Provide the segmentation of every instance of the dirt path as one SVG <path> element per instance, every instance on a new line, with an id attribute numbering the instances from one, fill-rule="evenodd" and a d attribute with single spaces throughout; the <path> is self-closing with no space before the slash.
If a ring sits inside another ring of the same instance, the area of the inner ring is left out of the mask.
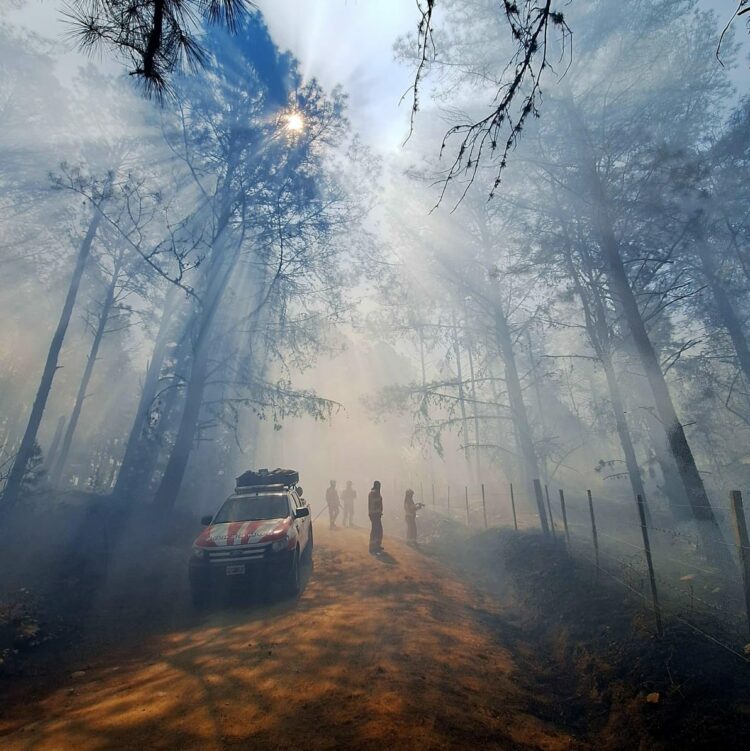
<path id="1" fill-rule="evenodd" d="M 528 666 L 516 638 L 511 655 L 489 622 L 503 617 L 499 605 L 464 585 L 436 561 L 395 542 L 388 544 L 390 557 L 381 560 L 368 556 L 365 530 L 325 531 L 319 525 L 314 573 L 299 601 L 265 608 L 223 611 L 195 620 L 190 627 L 147 639 L 138 647 L 99 655 L 83 676 L 66 675 L 59 688 L 15 707 L 0 723 L 0 747 L 10 750 L 119 749 L 417 749 L 568 749 L 574 745 L 571 736 L 539 718 L 552 715 L 524 686 Z"/>

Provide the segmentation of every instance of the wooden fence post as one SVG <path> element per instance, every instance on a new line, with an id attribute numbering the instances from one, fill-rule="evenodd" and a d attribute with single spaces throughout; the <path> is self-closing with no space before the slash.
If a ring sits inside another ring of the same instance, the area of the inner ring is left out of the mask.
<path id="1" fill-rule="evenodd" d="M 419 498 L 420 502 L 424 503 L 423 494 L 423 483 L 424 482 L 420 481 L 420 494 Z"/>
<path id="2" fill-rule="evenodd" d="M 510 483 L 510 494 L 511 502 L 513 517 L 514 524 L 514 528 L 517 532 L 518 528 L 516 514 L 513 485 L 514 484 Z"/>
<path id="3" fill-rule="evenodd" d="M 559 489 L 560 502 L 563 520 L 564 528 L 565 535 L 568 546 L 570 547 L 570 539 L 568 526 L 567 519 L 565 502 L 564 493 L 563 489 Z"/>
<path id="4" fill-rule="evenodd" d="M 642 532 L 644 546 L 649 574 L 650 585 L 658 635 L 662 636 L 663 632 L 660 608 L 658 598 L 648 532 L 646 524 L 646 517 L 644 501 L 640 495 L 637 495 L 637 502 Z"/>
<path id="5" fill-rule="evenodd" d="M 450 491 L 451 489 L 449 484 L 447 487 L 447 507 L 448 515 L 450 515 Z"/>
<path id="6" fill-rule="evenodd" d="M 597 579 L 599 574 L 599 551 L 597 530 L 594 512 L 591 490 L 589 489 L 587 492 L 592 528 L 592 535 L 595 554 L 596 571 Z"/>
<path id="7" fill-rule="evenodd" d="M 488 527 L 486 507 L 485 490 L 484 482 L 481 484 L 482 500 L 483 512 L 484 528 L 487 529 Z"/>
<path id="8" fill-rule="evenodd" d="M 469 504 L 468 497 L 468 486 L 465 486 L 465 504 L 466 508 L 467 526 L 471 527 L 470 522 Z"/>
<path id="9" fill-rule="evenodd" d="M 735 530 L 739 547 L 739 553 L 744 589 L 746 607 L 749 629 L 750 627 L 750 540 L 743 505 L 743 501 L 741 491 L 737 490 L 730 491 L 730 497 L 735 519 Z"/>
<path id="10" fill-rule="evenodd" d="M 556 532 L 553 514 L 552 515 L 550 499 L 548 489 L 548 487 L 545 483 L 544 489 L 549 517 L 553 540 L 556 540 Z"/>
<path id="11" fill-rule="evenodd" d="M 432 485 L 432 489 L 431 487 L 432 493 L 432 502 L 433 508 L 435 505 L 435 486 L 433 482 Z"/>
<path id="12" fill-rule="evenodd" d="M 549 536 L 549 527 L 547 519 L 547 514 L 545 510 L 540 480 L 536 477 L 533 481 L 534 490 L 540 521 L 542 531 L 545 537 Z"/>

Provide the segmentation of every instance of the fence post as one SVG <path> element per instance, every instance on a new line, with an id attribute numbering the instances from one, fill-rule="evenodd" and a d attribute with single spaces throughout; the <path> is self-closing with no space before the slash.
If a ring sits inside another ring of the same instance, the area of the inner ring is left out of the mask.
<path id="1" fill-rule="evenodd" d="M 746 607 L 749 629 L 750 627 L 750 542 L 746 520 L 744 512 L 742 494 L 740 490 L 734 490 L 730 492 L 730 497 L 735 519 L 735 530 L 739 547 L 739 553 L 744 589 Z"/>
<path id="2" fill-rule="evenodd" d="M 510 494 L 511 502 L 513 517 L 514 524 L 514 528 L 517 532 L 518 528 L 516 514 L 513 485 L 514 484 L 510 483 Z"/>
<path id="3" fill-rule="evenodd" d="M 433 482 L 432 484 L 432 502 L 433 508 L 435 505 L 435 486 Z"/>
<path id="4" fill-rule="evenodd" d="M 420 481 L 420 494 L 419 498 L 420 502 L 424 502 L 423 495 L 423 483 L 424 482 Z"/>
<path id="5" fill-rule="evenodd" d="M 597 579 L 599 575 L 599 551 L 597 531 L 591 491 L 590 488 L 587 492 L 592 528 L 592 535 L 595 554 L 596 572 Z"/>
<path id="6" fill-rule="evenodd" d="M 450 485 L 448 485 L 447 488 L 447 510 L 449 516 L 450 514 Z"/>
<path id="7" fill-rule="evenodd" d="M 536 477 L 533 481 L 534 490 L 542 532 L 546 538 L 549 534 L 549 527 L 547 519 L 547 514 L 545 510 L 540 480 Z"/>
<path id="8" fill-rule="evenodd" d="M 563 489 L 559 489 L 559 494 L 564 527 L 565 536 L 567 542 L 569 548 L 570 546 L 570 539 L 568 526 L 567 519 L 565 502 L 564 493 Z"/>
<path id="9" fill-rule="evenodd" d="M 663 632 L 660 609 L 659 605 L 654 572 L 647 526 L 646 525 L 646 516 L 644 502 L 641 496 L 637 494 L 637 502 L 642 532 L 644 546 L 649 574 L 650 585 L 658 635 L 662 636 Z"/>
<path id="10" fill-rule="evenodd" d="M 485 492 L 485 488 L 484 483 L 481 484 L 482 500 L 483 512 L 484 528 L 487 529 L 488 527 L 487 518 L 486 505 Z"/>
<path id="11" fill-rule="evenodd" d="M 553 540 L 556 540 L 556 532 L 553 514 L 552 515 L 550 499 L 548 489 L 548 487 L 545 483 L 544 489 L 549 517 Z"/>
<path id="12" fill-rule="evenodd" d="M 468 486 L 465 486 L 465 502 L 466 510 L 467 522 L 467 526 L 471 527 L 470 522 L 469 506 L 468 495 Z"/>

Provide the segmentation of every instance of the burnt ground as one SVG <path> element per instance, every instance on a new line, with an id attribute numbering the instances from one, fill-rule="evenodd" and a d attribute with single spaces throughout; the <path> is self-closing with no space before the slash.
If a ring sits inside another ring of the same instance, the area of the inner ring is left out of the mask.
<path id="1" fill-rule="evenodd" d="M 513 606 L 503 614 L 522 634 L 518 649 L 532 643 L 537 650 L 535 669 L 525 677 L 528 693 L 546 695 L 554 700 L 535 708 L 538 716 L 563 718 L 563 726 L 576 729 L 598 749 L 708 749 L 745 747 L 750 740 L 750 662 L 730 653 L 682 623 L 666 617 L 664 638 L 656 637 L 653 614 L 643 607 L 643 603 L 619 584 L 584 561 L 572 561 L 560 547 L 548 544 L 536 533 L 513 534 L 510 530 L 492 530 L 474 536 L 469 546 L 459 544 L 464 531 L 455 529 L 436 537 L 427 548 L 435 556 L 448 562 L 453 571 Z"/>
<path id="2" fill-rule="evenodd" d="M 279 749 L 302 747 L 313 749 L 663 749 L 740 748 L 750 730 L 750 665 L 686 631 L 670 626 L 665 639 L 654 638 L 651 618 L 614 583 L 592 585 L 596 572 L 576 564 L 535 535 L 492 530 L 472 537 L 456 527 L 442 526 L 418 552 L 390 539 L 383 560 L 368 556 L 365 530 L 327 531 L 318 523 L 315 568 L 300 599 L 293 601 L 227 603 L 200 617 L 190 608 L 184 567 L 193 531 L 187 524 L 153 546 L 125 538 L 116 565 L 97 570 L 98 553 L 60 568 L 56 575 L 15 594 L 16 610 L 0 633 L 12 645 L 0 675 L 0 746 L 4 749 Z M 15 587 L 22 580 L 23 564 L 8 581 Z"/>

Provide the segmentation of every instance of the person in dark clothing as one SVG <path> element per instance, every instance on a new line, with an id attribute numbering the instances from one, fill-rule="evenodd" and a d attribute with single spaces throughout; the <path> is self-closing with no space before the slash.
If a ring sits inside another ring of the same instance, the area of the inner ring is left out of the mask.
<path id="1" fill-rule="evenodd" d="M 343 525 L 349 527 L 353 527 L 354 502 L 356 498 L 357 494 L 352 485 L 352 481 L 347 481 L 346 487 L 342 493 L 341 498 L 343 502 Z"/>
<path id="2" fill-rule="evenodd" d="M 383 500 L 380 491 L 381 485 L 379 481 L 374 481 L 373 487 L 368 496 L 368 512 L 371 522 L 371 529 L 369 547 L 370 554 L 379 554 L 383 549 L 382 545 L 383 533 L 382 521 L 383 507 Z"/>
<path id="3" fill-rule="evenodd" d="M 416 517 L 418 509 L 422 508 L 424 504 L 420 503 L 415 503 L 414 498 L 414 490 L 408 489 L 405 494 L 404 507 L 405 516 L 407 531 L 407 543 L 413 545 L 417 545 L 417 536 Z"/>
<path id="4" fill-rule="evenodd" d="M 335 523 L 340 511 L 340 502 L 335 480 L 331 480 L 330 485 L 326 492 L 326 499 L 329 515 L 330 525 L 330 529 L 336 529 L 337 527 L 336 523 Z"/>

